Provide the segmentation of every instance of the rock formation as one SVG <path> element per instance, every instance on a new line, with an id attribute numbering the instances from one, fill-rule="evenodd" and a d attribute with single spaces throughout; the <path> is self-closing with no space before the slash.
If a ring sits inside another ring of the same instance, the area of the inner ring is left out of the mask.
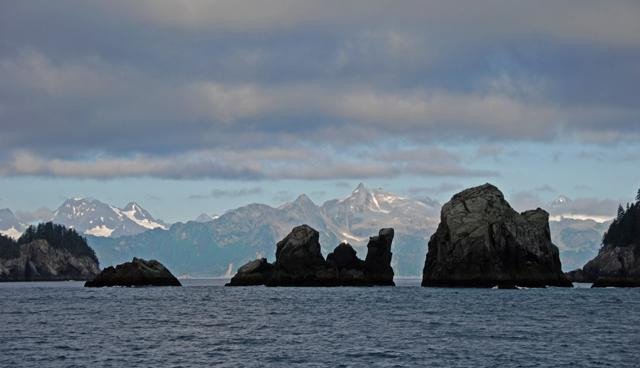
<path id="1" fill-rule="evenodd" d="M 382 229 L 379 235 L 371 238 L 368 247 L 368 253 L 365 261 L 360 260 L 352 246 L 346 243 L 339 244 L 333 252 L 329 254 L 326 261 L 322 255 L 319 240 L 319 233 L 308 225 L 302 225 L 294 228 L 290 234 L 277 243 L 276 256 L 276 262 L 272 265 L 264 259 L 255 260 L 241 267 L 236 274 L 226 286 L 234 286 L 263 285 L 272 286 L 358 286 L 393 285 L 393 271 L 390 265 L 392 255 L 390 250 L 393 237 L 393 229 Z"/>
<path id="2" fill-rule="evenodd" d="M 267 285 L 278 286 L 322 286 L 329 285 L 335 281 L 335 274 L 329 270 L 326 262 L 321 253 L 321 247 L 319 243 L 319 233 L 314 229 L 307 225 L 302 225 L 294 228 L 284 239 L 277 243 L 276 254 L 276 260 L 272 276 Z"/>
<path id="3" fill-rule="evenodd" d="M 590 261 L 580 270 L 575 270 L 573 274 L 582 276 L 583 281 L 593 283 L 592 287 L 640 287 L 640 189 L 637 202 L 630 205 L 625 209 L 621 206 L 618 211 L 618 216 L 613 220 L 603 238 L 603 245 L 596 257 Z"/>
<path id="4" fill-rule="evenodd" d="M 152 286 L 181 286 L 180 282 L 160 262 L 153 260 L 148 261 L 134 257 L 132 261 L 118 265 L 114 268 L 113 266 L 106 268 L 92 280 L 86 282 L 84 287 L 126 286 L 124 287 Z"/>
<path id="5" fill-rule="evenodd" d="M 267 262 L 267 258 L 261 258 L 248 263 L 239 268 L 237 272 L 226 286 L 246 286 L 263 285 L 267 283 L 271 277 L 273 270 L 273 265 Z"/>
<path id="6" fill-rule="evenodd" d="M 518 213 L 510 207 L 499 190 L 494 185 L 487 184 L 468 189 L 457 194 L 442 207 L 440 224 L 428 244 L 428 251 L 423 272 L 422 286 L 451 287 L 494 287 L 511 288 L 517 286 L 535 287 L 554 286 L 571 286 L 570 282 L 562 272 L 558 248 L 551 242 L 547 211 L 539 209 Z"/>
<path id="7" fill-rule="evenodd" d="M 327 257 L 328 266 L 333 269 L 337 277 L 336 284 L 340 286 L 366 286 L 373 285 L 366 276 L 365 271 L 365 262 L 361 260 L 357 257 L 356 252 L 350 244 L 346 243 L 340 243 Z"/>
<path id="8" fill-rule="evenodd" d="M 14 251 L 10 256 L 0 257 L 0 281 L 53 281 L 76 280 L 85 280 L 93 278 L 99 271 L 97 259 L 88 255 L 80 255 L 63 248 L 53 247 L 47 240 L 39 239 L 23 244 L 12 244 Z"/>
<path id="9" fill-rule="evenodd" d="M 593 282 L 593 281 L 589 279 L 589 278 L 584 272 L 582 269 L 578 269 L 568 272 L 566 272 L 565 275 L 570 282 L 575 283 L 589 283 Z"/>
<path id="10" fill-rule="evenodd" d="M 386 285 L 395 286 L 393 281 L 394 273 L 391 267 L 391 257 L 392 259 L 391 247 L 394 236 L 394 229 L 390 228 L 380 229 L 378 236 L 371 237 L 367 246 L 368 250 L 364 265 L 366 278 L 372 283 L 376 285 Z"/>
<path id="11" fill-rule="evenodd" d="M 583 267 L 582 272 L 584 282 L 589 282 L 593 283 L 592 287 L 640 287 L 640 246 L 636 245 L 619 246 L 609 245 L 604 245 L 597 256 Z"/>

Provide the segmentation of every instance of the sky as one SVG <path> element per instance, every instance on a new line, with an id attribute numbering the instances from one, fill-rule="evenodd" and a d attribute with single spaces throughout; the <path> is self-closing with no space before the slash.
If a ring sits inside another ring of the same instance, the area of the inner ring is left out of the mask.
<path id="1" fill-rule="evenodd" d="M 0 1 L 0 206 L 23 211 L 42 207 L 57 208 L 68 197 L 92 197 L 120 206 L 135 200 L 159 218 L 173 222 L 194 218 L 201 213 L 216 214 L 254 201 L 277 205 L 305 192 L 316 202 L 348 195 L 359 182 L 407 196 L 428 197 L 444 203 L 458 190 L 488 182 L 498 185 L 517 210 L 546 205 L 562 194 L 581 203 L 575 211 L 590 216 L 614 216 L 618 202 L 632 201 L 640 182 L 640 1 L 487 1 L 269 0 L 217 1 L 191 0 L 88 1 Z"/>

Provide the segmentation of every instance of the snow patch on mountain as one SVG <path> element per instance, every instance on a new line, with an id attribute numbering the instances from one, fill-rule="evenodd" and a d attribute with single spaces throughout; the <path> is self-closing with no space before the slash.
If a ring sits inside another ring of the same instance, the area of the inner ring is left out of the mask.
<path id="1" fill-rule="evenodd" d="M 100 225 L 85 231 L 84 233 L 88 235 L 107 237 L 111 236 L 114 230 L 109 228 L 104 225 Z"/>
<path id="2" fill-rule="evenodd" d="M 611 220 L 611 217 L 599 216 L 588 215 L 572 214 L 563 214 L 561 215 L 554 215 L 549 217 L 549 221 L 558 222 L 562 221 L 566 219 L 573 220 L 586 221 L 590 221 L 588 220 L 594 221 L 598 223 L 605 223 Z"/>
<path id="3" fill-rule="evenodd" d="M 11 227 L 11 228 L 3 230 L 0 230 L 0 234 L 10 237 L 16 240 L 21 236 L 23 232 L 19 230 L 14 227 Z"/>

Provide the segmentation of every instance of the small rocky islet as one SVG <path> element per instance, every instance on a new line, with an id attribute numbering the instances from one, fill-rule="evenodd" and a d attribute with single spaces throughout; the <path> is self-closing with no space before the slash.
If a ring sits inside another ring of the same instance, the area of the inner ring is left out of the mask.
<path id="1" fill-rule="evenodd" d="M 284 239 L 277 243 L 275 264 L 269 264 L 265 258 L 252 261 L 239 268 L 236 274 L 226 286 L 250 286 L 255 285 L 278 286 L 394 286 L 393 278 L 394 274 L 391 265 L 392 254 L 391 247 L 394 235 L 394 230 L 390 228 L 381 229 L 378 235 L 371 237 L 367 246 L 368 252 L 364 261 L 357 257 L 356 252 L 349 243 L 341 243 L 326 258 L 322 257 L 318 231 L 307 225 L 296 226 Z"/>
<path id="2" fill-rule="evenodd" d="M 130 287 L 157 286 L 182 286 L 179 281 L 166 267 L 156 260 L 146 260 L 134 257 L 132 261 L 115 266 L 107 267 L 94 278 L 85 283 L 84 287 L 111 287 L 115 286 Z"/>

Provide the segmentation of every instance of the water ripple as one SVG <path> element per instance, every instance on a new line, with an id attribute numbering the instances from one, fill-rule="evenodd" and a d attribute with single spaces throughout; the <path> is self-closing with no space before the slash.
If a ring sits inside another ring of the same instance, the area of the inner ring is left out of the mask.
<path id="1" fill-rule="evenodd" d="M 80 282 L 0 284 L 0 367 L 146 366 L 185 367 L 217 366 L 226 367 L 300 366 L 305 367 L 412 367 L 419 366 L 442 367 L 635 367 L 640 357 L 640 289 L 565 289 L 559 288 L 519 290 L 424 289 L 412 284 L 394 288 L 223 288 L 220 281 L 193 280 L 181 288 L 123 288 L 85 289 Z"/>

